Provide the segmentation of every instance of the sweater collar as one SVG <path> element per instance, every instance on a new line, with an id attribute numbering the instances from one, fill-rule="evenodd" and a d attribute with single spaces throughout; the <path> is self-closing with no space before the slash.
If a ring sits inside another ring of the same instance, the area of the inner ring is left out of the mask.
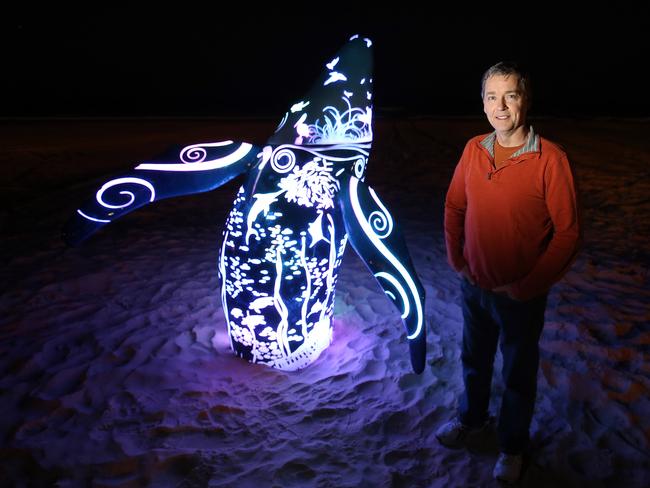
<path id="1" fill-rule="evenodd" d="M 530 125 L 526 143 L 517 151 L 511 155 L 511 158 L 516 157 L 528 152 L 539 152 L 539 135 L 536 134 L 532 126 Z M 496 130 L 483 139 L 480 143 L 489 153 L 491 157 L 494 157 L 494 146 L 496 139 Z"/>

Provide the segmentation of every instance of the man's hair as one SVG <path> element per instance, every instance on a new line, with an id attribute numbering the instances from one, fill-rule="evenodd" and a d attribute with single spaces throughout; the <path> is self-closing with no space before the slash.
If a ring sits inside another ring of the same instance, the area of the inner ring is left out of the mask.
<path id="1" fill-rule="evenodd" d="M 530 78 L 527 72 L 514 62 L 505 62 L 501 61 L 486 70 L 482 77 L 481 88 L 481 98 L 483 98 L 485 93 L 485 86 L 487 79 L 495 75 L 500 75 L 507 76 L 514 75 L 518 76 L 518 86 L 521 91 L 529 103 L 532 98 L 532 90 Z"/>

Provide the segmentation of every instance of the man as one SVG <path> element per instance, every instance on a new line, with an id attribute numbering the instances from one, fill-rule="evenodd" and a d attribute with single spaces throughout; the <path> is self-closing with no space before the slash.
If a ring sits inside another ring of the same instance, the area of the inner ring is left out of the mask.
<path id="1" fill-rule="evenodd" d="M 536 134 L 525 121 L 530 101 L 530 83 L 527 75 L 514 64 L 499 63 L 486 70 L 482 80 L 482 95 L 485 115 L 495 132 L 470 139 L 454 172 L 445 201 L 445 236 L 449 262 L 461 276 L 463 322 L 462 359 L 464 390 L 460 398 L 458 417 L 438 428 L 436 436 L 442 444 L 451 447 L 462 447 L 469 434 L 482 430 L 489 422 L 488 410 L 494 359 L 499 338 L 503 360 L 502 375 L 505 388 L 498 417 L 497 430 L 500 452 L 493 474 L 498 480 L 512 482 L 521 477 L 523 455 L 529 439 L 529 429 L 535 402 L 539 356 L 538 344 L 543 326 L 547 295 L 550 287 L 563 276 L 575 258 L 579 241 L 578 207 L 573 177 L 566 154 L 560 147 Z"/>

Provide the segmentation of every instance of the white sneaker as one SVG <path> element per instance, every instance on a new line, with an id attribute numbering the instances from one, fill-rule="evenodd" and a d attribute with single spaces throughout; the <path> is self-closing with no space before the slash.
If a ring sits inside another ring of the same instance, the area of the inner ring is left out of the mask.
<path id="1" fill-rule="evenodd" d="M 494 478 L 499 481 L 509 483 L 514 483 L 518 481 L 521 475 L 522 470 L 523 458 L 522 454 L 511 455 L 503 453 L 500 453 L 494 468 L 493 473 Z"/>
<path id="2" fill-rule="evenodd" d="M 463 424 L 458 417 L 456 417 L 439 427 L 435 435 L 439 442 L 444 446 L 450 448 L 459 448 L 464 446 L 466 438 L 470 435 L 480 432 L 489 424 L 489 419 L 485 424 L 478 428 L 473 429 Z"/>

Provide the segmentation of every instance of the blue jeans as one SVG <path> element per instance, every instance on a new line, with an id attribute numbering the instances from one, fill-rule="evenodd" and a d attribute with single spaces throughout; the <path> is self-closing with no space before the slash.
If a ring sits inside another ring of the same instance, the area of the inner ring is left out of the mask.
<path id="1" fill-rule="evenodd" d="M 461 284 L 464 325 L 461 357 L 465 390 L 460 399 L 459 416 L 464 425 L 477 428 L 487 420 L 494 360 L 499 339 L 503 360 L 502 375 L 505 388 L 498 417 L 497 434 L 501 451 L 510 454 L 521 454 L 527 446 L 529 438 L 529 429 L 535 403 L 539 357 L 538 345 L 543 326 L 547 295 L 522 302 L 480 288 L 463 279 Z"/>

